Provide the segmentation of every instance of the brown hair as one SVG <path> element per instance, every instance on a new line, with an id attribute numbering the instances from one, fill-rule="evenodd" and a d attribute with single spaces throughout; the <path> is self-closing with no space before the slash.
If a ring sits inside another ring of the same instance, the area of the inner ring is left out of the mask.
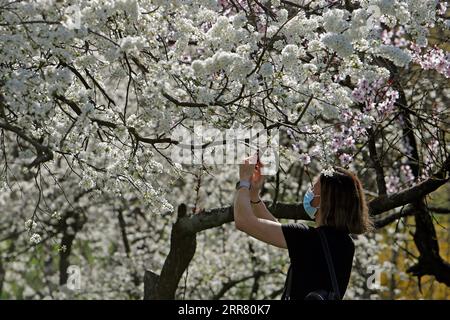
<path id="1" fill-rule="evenodd" d="M 346 231 L 353 234 L 361 234 L 373 230 L 373 223 L 368 213 L 368 209 L 363 191 L 361 182 L 355 174 L 341 167 L 334 167 L 335 171 L 331 176 L 327 176 L 322 173 L 320 176 L 320 211 L 319 222 L 324 225 L 332 226 Z"/>

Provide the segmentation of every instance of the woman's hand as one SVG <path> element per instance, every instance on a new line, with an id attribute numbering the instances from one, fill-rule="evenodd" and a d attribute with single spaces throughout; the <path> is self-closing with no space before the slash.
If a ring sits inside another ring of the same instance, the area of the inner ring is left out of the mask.
<path id="1" fill-rule="evenodd" d="M 244 159 L 244 163 L 240 165 L 239 175 L 241 180 L 247 181 L 251 182 L 253 174 L 255 169 L 255 165 L 257 161 L 256 155 L 251 157 Z"/>
<path id="2" fill-rule="evenodd" d="M 258 160 L 256 155 L 244 160 L 244 164 L 240 164 L 240 180 L 248 181 L 251 183 L 250 196 L 251 201 L 259 201 L 259 194 L 262 187 L 264 183 L 264 177 L 261 173 L 261 169 L 264 165 Z"/>
<path id="3" fill-rule="evenodd" d="M 260 162 L 257 162 L 250 182 L 251 182 L 250 196 L 252 201 L 257 201 L 259 200 L 259 196 L 260 190 L 261 190 L 264 183 L 264 177 L 261 173 L 261 167 L 264 165 Z"/>

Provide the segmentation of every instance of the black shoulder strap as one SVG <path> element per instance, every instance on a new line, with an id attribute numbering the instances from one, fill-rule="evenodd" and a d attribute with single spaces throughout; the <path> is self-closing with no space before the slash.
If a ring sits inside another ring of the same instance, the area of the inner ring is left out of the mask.
<path id="1" fill-rule="evenodd" d="M 340 301 L 341 297 L 337 280 L 333 264 L 331 255 L 326 237 L 322 230 L 319 228 L 317 228 L 321 240 L 322 246 L 327 263 L 330 276 L 331 279 L 334 292 L 337 294 L 337 297 Z"/>
<path id="2" fill-rule="evenodd" d="M 282 300 L 290 300 L 291 289 L 292 285 L 292 263 L 289 267 L 287 275 L 286 285 L 284 289 L 284 291 L 282 295 Z"/>

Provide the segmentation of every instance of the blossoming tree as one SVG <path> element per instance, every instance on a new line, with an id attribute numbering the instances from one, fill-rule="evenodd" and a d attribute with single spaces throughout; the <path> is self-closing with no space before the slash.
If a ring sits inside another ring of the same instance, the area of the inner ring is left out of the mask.
<path id="1" fill-rule="evenodd" d="M 202 121 L 219 130 L 261 124 L 267 132 L 280 131 L 280 171 L 269 179 L 264 194 L 277 218 L 306 219 L 299 200 L 309 181 L 306 172 L 314 175 L 336 164 L 356 170 L 364 183 L 372 216 L 380 229 L 396 221 L 409 222 L 397 233 L 413 233 L 417 254 L 410 262 L 407 273 L 420 277 L 430 275 L 443 284 L 450 285 L 450 265 L 440 255 L 434 215 L 449 213 L 448 208 L 429 205 L 426 197 L 449 182 L 450 163 L 448 143 L 450 59 L 444 47 L 449 28 L 446 3 L 433 0 L 309 0 L 72 0 L 38 0 L 22 1 L 0 0 L 0 139 L 1 143 L 0 292 L 1 297 L 141 297 L 145 286 L 145 298 L 201 297 L 206 298 L 236 297 L 275 298 L 282 292 L 284 254 L 247 239 L 226 225 L 232 221 L 231 200 L 237 172 L 235 166 L 181 166 L 170 158 L 170 148 L 180 143 L 170 134 L 178 127 L 190 128 L 193 120 Z M 71 265 L 81 266 L 84 286 L 78 291 L 66 290 Z M 382 244 L 371 238 L 360 245 L 375 251 Z M 253 280 L 249 289 L 242 294 L 237 285 Z M 179 283 L 185 273 L 185 284 Z M 363 296 L 355 291 L 350 296 Z"/>

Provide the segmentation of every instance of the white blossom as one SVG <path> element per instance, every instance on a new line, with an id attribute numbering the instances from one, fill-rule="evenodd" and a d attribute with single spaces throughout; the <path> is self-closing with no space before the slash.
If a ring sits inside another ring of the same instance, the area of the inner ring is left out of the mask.
<path id="1" fill-rule="evenodd" d="M 328 33 L 323 36 L 321 40 L 325 45 L 326 46 L 336 52 L 340 57 L 345 58 L 349 56 L 353 53 L 353 47 L 350 41 L 347 36 L 340 34 Z"/>
<path id="2" fill-rule="evenodd" d="M 412 58 L 410 53 L 406 51 L 391 45 L 382 45 L 379 49 L 378 54 L 381 56 L 390 60 L 396 65 L 402 67 L 406 66 L 410 62 Z"/>
<path id="3" fill-rule="evenodd" d="M 29 230 L 36 228 L 37 224 L 37 223 L 30 219 L 26 221 L 25 223 L 25 227 L 28 231 Z"/>
<path id="4" fill-rule="evenodd" d="M 30 243 L 35 244 L 39 244 L 41 241 L 41 236 L 39 234 L 35 233 L 30 237 Z"/>

